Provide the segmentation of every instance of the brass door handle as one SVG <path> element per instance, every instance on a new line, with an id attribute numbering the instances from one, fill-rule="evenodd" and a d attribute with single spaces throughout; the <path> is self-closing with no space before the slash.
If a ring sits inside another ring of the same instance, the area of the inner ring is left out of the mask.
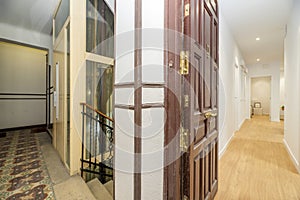
<path id="1" fill-rule="evenodd" d="M 217 115 L 217 113 L 216 113 L 209 112 L 205 113 L 205 118 L 207 119 L 212 117 L 216 117 Z"/>

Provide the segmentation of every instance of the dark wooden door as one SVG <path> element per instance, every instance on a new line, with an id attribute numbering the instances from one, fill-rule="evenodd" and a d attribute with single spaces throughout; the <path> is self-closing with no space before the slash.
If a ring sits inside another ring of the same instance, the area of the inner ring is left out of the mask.
<path id="1" fill-rule="evenodd" d="M 218 85 L 218 8 L 216 0 L 185 0 L 183 22 L 185 38 L 183 46 L 188 53 L 189 61 L 189 73 L 182 76 L 183 91 L 181 89 L 182 101 L 182 119 L 183 130 L 188 133 L 189 147 L 182 156 L 181 185 L 181 195 L 183 199 L 199 200 L 206 199 L 213 199 L 217 191 L 218 183 Z"/>
<path id="2" fill-rule="evenodd" d="M 166 49 L 165 53 L 166 77 L 167 83 L 165 108 L 167 113 L 165 131 L 165 148 L 164 199 L 185 200 L 190 200 L 213 199 L 217 191 L 218 183 L 218 68 L 219 59 L 218 54 L 218 7 L 217 0 L 165 0 L 165 15 L 165 37 Z M 182 63 L 188 63 L 188 69 L 182 70 L 181 65 L 183 60 L 179 58 L 184 56 L 189 58 Z"/>

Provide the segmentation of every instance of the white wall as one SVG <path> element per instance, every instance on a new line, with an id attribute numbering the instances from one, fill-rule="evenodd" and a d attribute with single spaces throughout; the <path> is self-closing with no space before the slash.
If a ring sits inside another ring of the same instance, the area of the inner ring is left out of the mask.
<path id="1" fill-rule="evenodd" d="M 299 95 L 300 91 L 299 81 L 300 75 L 299 65 L 300 65 L 300 9 L 300 1 L 294 1 L 294 5 L 289 21 L 287 25 L 287 32 L 285 40 L 285 53 L 284 57 L 285 63 L 284 62 L 285 82 L 285 95 L 286 93 L 285 105 L 284 136 L 284 141 L 295 164 L 300 172 L 299 160 L 300 162 L 300 142 L 299 131 L 300 133 L 299 124 L 300 119 L 299 115 L 300 107 L 299 105 L 300 99 Z"/>
<path id="2" fill-rule="evenodd" d="M 224 153 L 225 150 L 230 140 L 233 136 L 236 129 L 235 124 L 235 119 L 237 119 L 237 126 L 244 121 L 246 113 L 245 108 L 241 106 L 242 104 L 240 103 L 242 99 L 240 94 L 242 90 L 240 87 L 241 82 L 240 69 L 241 65 L 245 65 L 244 64 L 243 58 L 226 21 L 223 16 L 221 9 L 219 20 L 219 39 L 220 43 L 219 48 L 220 60 L 219 67 L 220 65 L 219 76 L 219 118 L 220 142 L 219 144 L 220 154 Z M 235 79 L 235 71 L 237 65 L 237 75 Z M 236 83 L 238 86 L 236 91 L 232 88 L 236 88 Z M 237 113 L 235 113 L 235 107 L 238 109 Z M 247 98 L 247 95 L 244 96 Z"/>
<path id="3" fill-rule="evenodd" d="M 264 115 L 269 115 L 270 113 L 270 107 L 271 89 L 271 77 L 259 77 L 255 78 L 251 78 L 251 105 L 253 106 L 255 102 L 259 102 L 261 103 L 261 107 Z"/>
<path id="4" fill-rule="evenodd" d="M 45 94 L 46 86 L 45 87 L 46 63 L 46 51 L 43 51 L 8 43 L 0 42 L 0 93 L 27 94 Z M 36 99 L 32 100 L 27 98 L 45 98 L 45 96 L 15 95 L 0 95 L 1 98 L 25 98 L 28 100 L 8 100 L 0 99 L 0 106 L 1 113 L 0 118 L 0 129 L 45 124 L 46 100 L 44 99 Z"/>
<path id="5" fill-rule="evenodd" d="M 0 38 L 3 38 L 9 40 L 16 41 L 18 42 L 32 45 L 48 49 L 52 47 L 52 37 L 49 35 L 26 29 L 3 23 L 0 23 Z"/>
<path id="6" fill-rule="evenodd" d="M 271 121 L 279 122 L 280 120 L 280 115 L 279 117 L 280 111 L 280 71 L 281 63 L 279 62 L 274 62 L 266 65 L 262 64 L 257 64 L 248 66 L 249 71 L 248 74 L 250 78 L 259 77 L 262 77 L 271 76 L 271 98 L 270 117 Z M 252 92 L 251 91 L 251 87 L 250 80 L 249 78 L 249 82 L 247 83 L 250 87 L 248 93 Z M 251 100 L 248 101 L 248 106 L 250 107 Z"/>
<path id="7" fill-rule="evenodd" d="M 281 70 L 280 75 L 280 106 L 285 105 L 285 79 L 284 72 L 285 71 Z M 280 109 L 280 118 L 283 119 L 284 117 L 284 111 Z"/>

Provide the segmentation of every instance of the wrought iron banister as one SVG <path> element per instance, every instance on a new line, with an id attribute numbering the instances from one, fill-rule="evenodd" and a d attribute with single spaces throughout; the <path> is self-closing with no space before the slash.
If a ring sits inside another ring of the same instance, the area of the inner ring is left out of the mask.
<path id="1" fill-rule="evenodd" d="M 113 140 L 114 142 L 113 133 L 113 124 L 114 120 L 99 111 L 91 106 L 85 103 L 79 103 L 82 107 L 82 149 L 81 160 L 81 175 L 87 182 L 92 178 L 98 177 L 103 184 L 113 178 Z"/>
<path id="2" fill-rule="evenodd" d="M 84 106 L 97 113 L 103 117 L 111 121 L 112 122 L 114 122 L 114 120 L 101 112 L 98 110 L 92 107 L 92 106 L 82 102 L 82 103 L 79 104 L 83 106 Z"/>

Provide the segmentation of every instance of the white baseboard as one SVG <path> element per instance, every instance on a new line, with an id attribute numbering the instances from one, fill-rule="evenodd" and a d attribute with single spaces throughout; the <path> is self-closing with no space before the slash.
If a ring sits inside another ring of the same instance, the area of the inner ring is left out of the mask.
<path id="1" fill-rule="evenodd" d="M 300 167 L 298 162 L 294 155 L 285 139 L 283 139 L 283 142 L 286 149 L 293 163 L 299 174 L 300 174 Z"/>
<path id="2" fill-rule="evenodd" d="M 238 129 L 238 130 L 241 129 L 241 128 L 244 123 L 246 119 L 245 117 L 242 122 L 239 124 Z"/>
<path id="3" fill-rule="evenodd" d="M 219 151 L 219 159 L 221 159 L 221 158 L 224 154 L 227 149 L 228 146 L 232 140 L 233 136 L 234 138 L 234 132 L 227 142 L 221 151 Z"/>

